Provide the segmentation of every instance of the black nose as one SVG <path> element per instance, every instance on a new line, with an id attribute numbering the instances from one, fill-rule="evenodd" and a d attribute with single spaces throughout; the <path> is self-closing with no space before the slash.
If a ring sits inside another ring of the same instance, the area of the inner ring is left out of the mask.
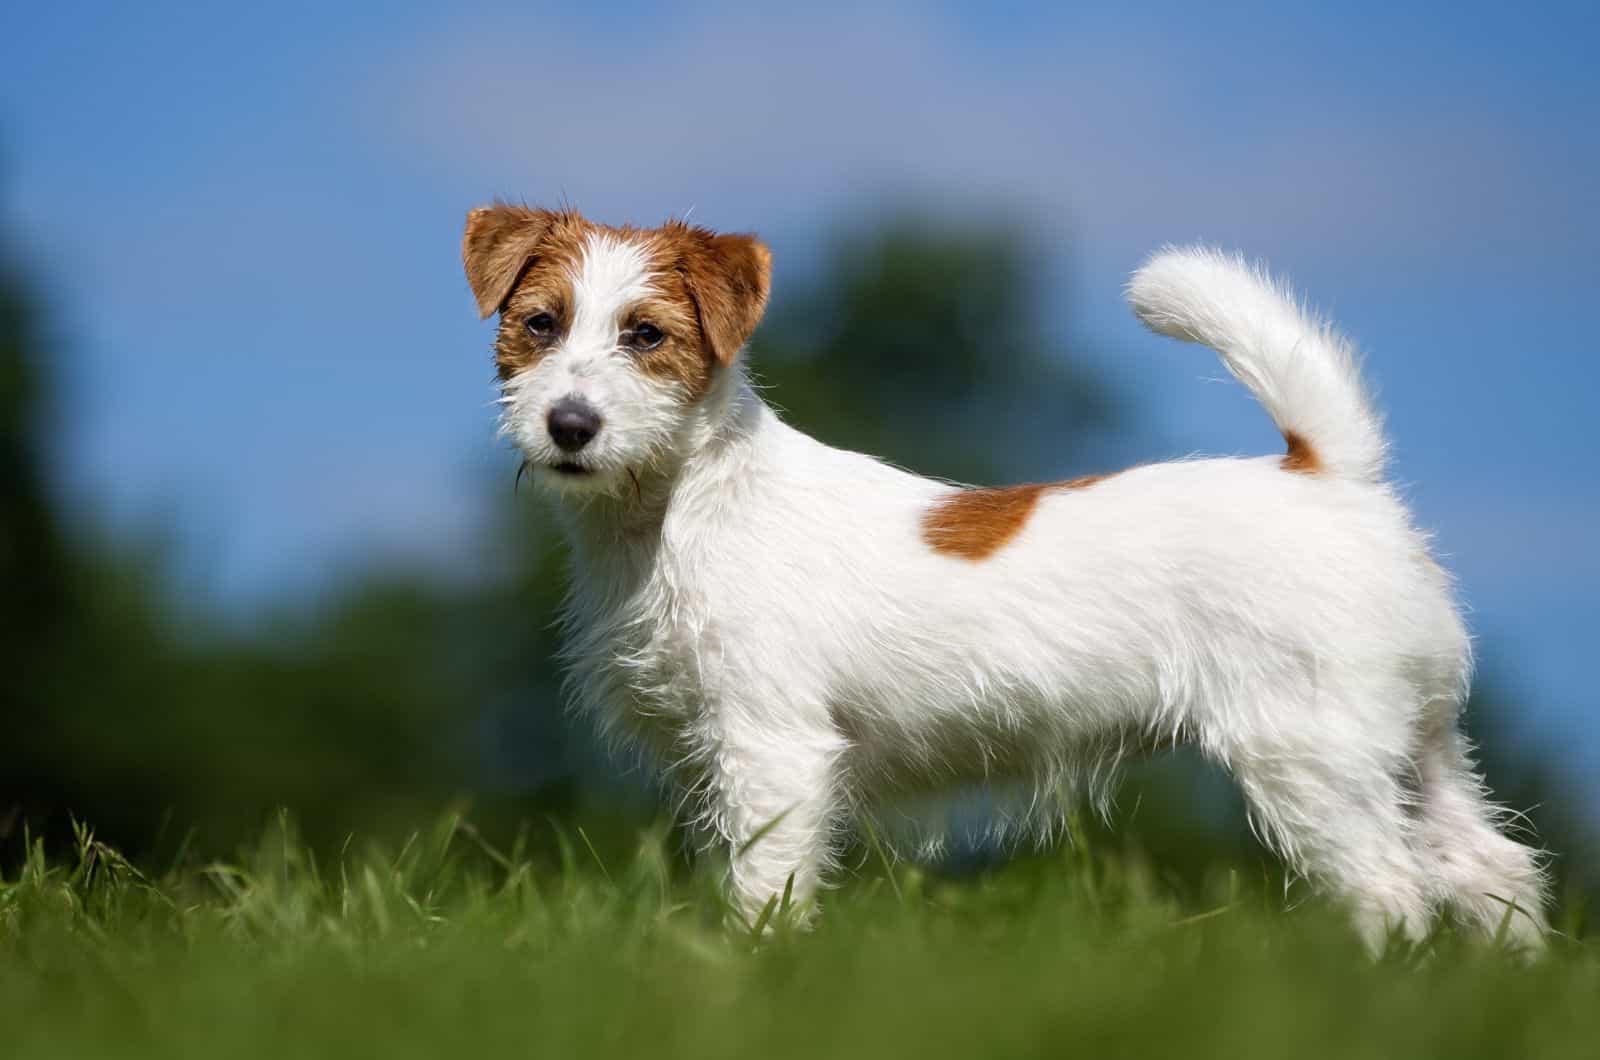
<path id="1" fill-rule="evenodd" d="M 594 438 L 601 426 L 601 417 L 591 406 L 581 399 L 574 397 L 567 397 L 557 402 L 550 410 L 547 421 L 548 431 L 555 444 L 565 452 L 574 453 L 580 450 Z"/>

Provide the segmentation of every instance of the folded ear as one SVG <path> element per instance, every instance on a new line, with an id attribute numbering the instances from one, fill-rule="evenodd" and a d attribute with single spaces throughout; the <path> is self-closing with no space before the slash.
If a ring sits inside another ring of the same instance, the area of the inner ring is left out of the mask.
<path id="1" fill-rule="evenodd" d="M 535 255 L 538 245 L 552 227 L 556 215 L 550 211 L 499 204 L 472 210 L 467 218 L 462 251 L 467 278 L 475 296 L 481 317 L 485 318 L 501 309 L 527 266 Z"/>
<path id="2" fill-rule="evenodd" d="M 731 364 L 750 337 L 764 314 L 770 287 L 771 254 L 768 248 L 752 235 L 740 234 L 717 235 L 701 229 L 694 232 L 699 237 L 678 265 L 695 304 L 702 333 L 712 355 L 723 365 Z"/>

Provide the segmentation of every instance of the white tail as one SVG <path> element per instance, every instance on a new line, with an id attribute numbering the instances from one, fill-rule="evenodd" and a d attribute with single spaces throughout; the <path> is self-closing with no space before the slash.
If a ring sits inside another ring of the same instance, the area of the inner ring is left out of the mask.
<path id="1" fill-rule="evenodd" d="M 1347 477 L 1376 481 L 1383 475 L 1386 448 L 1380 420 L 1364 393 L 1354 352 L 1346 339 L 1302 308 L 1295 296 L 1260 268 L 1211 248 L 1164 248 L 1141 267 L 1131 279 L 1126 293 L 1136 314 L 1153 331 L 1179 339 L 1201 343 L 1217 351 L 1230 371 L 1257 397 L 1290 445 L 1290 456 L 1305 470 L 1322 469 Z"/>

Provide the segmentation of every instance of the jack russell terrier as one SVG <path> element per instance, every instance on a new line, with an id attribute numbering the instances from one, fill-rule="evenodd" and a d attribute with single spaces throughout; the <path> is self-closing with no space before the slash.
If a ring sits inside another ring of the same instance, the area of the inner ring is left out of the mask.
<path id="1" fill-rule="evenodd" d="M 729 851 L 734 899 L 752 917 L 787 889 L 804 905 L 832 866 L 850 818 L 965 785 L 1023 792 L 1028 826 L 1047 832 L 1062 819 L 1056 793 L 1110 777 L 1124 749 L 1188 741 L 1240 783 L 1257 829 L 1296 872 L 1349 905 L 1366 942 L 1377 949 L 1393 930 L 1417 939 L 1445 906 L 1479 930 L 1536 946 L 1544 931 L 1542 872 L 1535 852 L 1504 835 L 1506 812 L 1489 802 L 1457 720 L 1470 683 L 1471 646 L 1446 575 L 1385 476 L 1385 441 L 1348 343 L 1259 269 L 1209 249 L 1164 249 L 1135 273 L 1127 291 L 1136 315 L 1158 333 L 1210 346 L 1265 408 L 1287 441 L 1284 456 L 1180 460 L 1062 482 L 971 489 L 917 476 L 862 454 L 834 449 L 785 424 L 753 389 L 740 357 L 769 299 L 770 252 L 757 238 L 671 222 L 654 229 L 602 226 L 569 211 L 497 205 L 470 212 L 464 237 L 465 270 L 482 316 L 496 314 L 502 433 L 517 446 L 533 479 L 557 500 L 574 556 L 565 654 L 577 703 L 612 737 L 651 753 L 682 792 L 691 817 Z"/>

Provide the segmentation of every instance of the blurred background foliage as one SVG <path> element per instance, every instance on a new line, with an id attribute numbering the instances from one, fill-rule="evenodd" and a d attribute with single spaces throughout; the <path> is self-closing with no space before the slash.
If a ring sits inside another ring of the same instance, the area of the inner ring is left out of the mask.
<path id="1" fill-rule="evenodd" d="M 72 515 L 52 487 L 50 446 L 65 428 L 60 347 L 21 262 L 7 261 L 0 288 L 0 848 L 14 860 L 24 829 L 68 841 L 73 816 L 137 858 L 160 859 L 179 849 L 224 854 L 257 833 L 276 807 L 288 807 L 313 845 L 336 846 L 352 832 L 397 834 L 459 803 L 489 832 L 543 815 L 607 822 L 618 835 L 655 812 L 636 773 L 601 753 L 562 713 L 552 625 L 563 589 L 563 551 L 535 496 L 513 492 L 510 456 L 489 540 L 490 560 L 479 577 L 453 580 L 393 564 L 356 572 L 321 600 L 284 602 L 242 619 L 186 600 L 163 540 L 120 540 Z M 995 481 L 1080 472 L 1084 446 L 1126 428 L 1137 411 L 1074 355 L 1070 308 L 1038 278 L 1047 275 L 1025 233 L 1007 222 L 905 213 L 873 228 L 846 226 L 812 274 L 783 290 L 756 339 L 751 361 L 768 397 L 792 422 L 830 443 L 877 453 L 912 470 L 964 481 Z M 1272 867 L 1246 831 L 1239 801 L 1222 778 L 1189 755 L 1135 768 L 1115 813 L 1117 841 L 1142 848 L 1163 872 L 1193 881 L 1220 859 Z M 1560 875 L 1585 892 L 1597 881 L 1588 827 L 1536 750 L 1497 738 L 1515 705 L 1486 678 L 1470 707 L 1472 729 L 1490 739 L 1489 773 L 1501 797 L 1535 821 Z"/>

